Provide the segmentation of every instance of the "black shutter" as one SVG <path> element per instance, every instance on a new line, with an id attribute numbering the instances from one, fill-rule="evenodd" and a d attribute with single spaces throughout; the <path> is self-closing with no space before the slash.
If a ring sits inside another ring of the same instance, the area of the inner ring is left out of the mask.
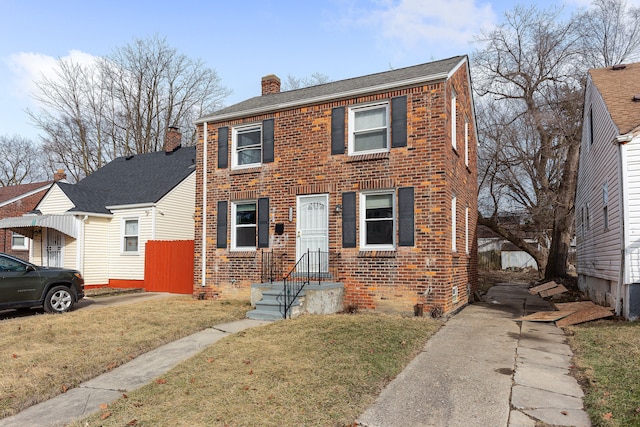
<path id="1" fill-rule="evenodd" d="M 405 96 L 393 98 L 391 102 L 392 110 L 391 126 L 392 130 L 392 147 L 403 147 L 407 145 L 407 97 Z"/>
<path id="2" fill-rule="evenodd" d="M 345 148 L 345 133 L 344 129 L 345 125 L 345 107 L 337 107 L 332 109 L 331 130 L 331 154 L 344 154 Z"/>
<path id="3" fill-rule="evenodd" d="M 414 187 L 403 187 L 398 190 L 399 222 L 399 246 L 414 246 Z"/>
<path id="4" fill-rule="evenodd" d="M 258 248 L 269 248 L 269 198 L 259 198 L 258 201 L 257 211 L 258 222 L 257 226 L 258 240 Z"/>
<path id="5" fill-rule="evenodd" d="M 228 167 L 228 127 L 219 127 L 218 130 L 218 168 L 224 169 Z"/>
<path id="6" fill-rule="evenodd" d="M 216 236 L 217 234 L 216 247 L 219 248 L 227 248 L 227 221 L 228 201 L 218 201 L 217 208 L 217 213 Z"/>
<path id="7" fill-rule="evenodd" d="M 263 120 L 262 134 L 263 146 L 263 163 L 269 163 L 274 161 L 274 119 Z"/>
<path id="8" fill-rule="evenodd" d="M 356 192 L 347 192 L 342 194 L 342 246 L 345 248 L 352 248 L 356 247 Z"/>

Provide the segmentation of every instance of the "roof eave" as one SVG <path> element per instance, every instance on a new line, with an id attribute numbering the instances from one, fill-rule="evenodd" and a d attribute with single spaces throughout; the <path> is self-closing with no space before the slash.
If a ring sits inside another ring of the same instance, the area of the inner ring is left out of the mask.
<path id="1" fill-rule="evenodd" d="M 270 105 L 262 107 L 218 115 L 214 114 L 204 118 L 199 119 L 194 122 L 196 125 L 208 122 L 215 122 L 228 120 L 243 117 L 258 115 L 270 112 L 282 110 L 313 104 L 317 104 L 337 99 L 353 97 L 374 92 L 381 92 L 408 86 L 414 86 L 423 83 L 432 83 L 436 81 L 445 81 L 449 76 L 449 71 L 436 74 L 382 84 L 374 86 L 346 91 L 325 95 Z"/>

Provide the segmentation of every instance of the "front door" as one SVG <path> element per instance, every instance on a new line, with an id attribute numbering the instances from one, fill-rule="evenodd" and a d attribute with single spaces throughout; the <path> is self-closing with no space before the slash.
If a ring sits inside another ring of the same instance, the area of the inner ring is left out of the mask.
<path id="1" fill-rule="evenodd" d="M 297 246 L 297 261 L 308 251 L 310 252 L 310 258 L 309 263 L 314 266 L 311 269 L 316 270 L 316 266 L 320 265 L 320 272 L 328 272 L 328 263 L 321 261 L 328 259 L 328 249 L 329 245 L 328 226 L 329 216 L 328 195 L 324 194 L 322 195 L 316 195 L 298 196 L 297 201 Z M 306 272 L 306 266 L 302 266 L 302 270 Z"/>
<path id="2" fill-rule="evenodd" d="M 52 267 L 63 267 L 63 263 L 62 250 L 64 243 L 64 237 L 62 233 L 56 230 L 52 229 L 47 229 L 47 243 L 46 247 L 47 255 L 47 266 Z"/>

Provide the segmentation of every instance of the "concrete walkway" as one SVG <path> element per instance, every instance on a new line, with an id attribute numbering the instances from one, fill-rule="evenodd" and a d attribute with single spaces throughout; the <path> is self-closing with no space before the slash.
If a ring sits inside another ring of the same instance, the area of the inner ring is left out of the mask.
<path id="1" fill-rule="evenodd" d="M 503 284 L 493 287 L 487 295 L 487 302 L 468 306 L 449 320 L 428 342 L 421 353 L 410 363 L 404 371 L 385 388 L 375 403 L 362 414 L 357 421 L 362 427 L 426 426 L 445 427 L 535 427 L 536 419 L 555 426 L 591 426 L 589 419 L 583 408 L 583 392 L 568 371 L 572 354 L 563 331 L 552 324 L 513 321 L 518 317 L 538 311 L 551 310 L 550 305 L 540 297 L 529 295 L 526 285 Z"/>
<path id="2" fill-rule="evenodd" d="M 245 319 L 216 326 L 175 341 L 144 354 L 131 361 L 107 373 L 103 374 L 45 402 L 32 406 L 13 416 L 0 420 L 0 427 L 28 426 L 33 427 L 53 427 L 62 426 L 76 419 L 82 418 L 99 411 L 101 404 L 110 403 L 121 397 L 123 393 L 139 388 L 171 369 L 179 363 L 193 356 L 218 340 L 226 336 L 251 327 L 261 326 L 270 322 Z"/>

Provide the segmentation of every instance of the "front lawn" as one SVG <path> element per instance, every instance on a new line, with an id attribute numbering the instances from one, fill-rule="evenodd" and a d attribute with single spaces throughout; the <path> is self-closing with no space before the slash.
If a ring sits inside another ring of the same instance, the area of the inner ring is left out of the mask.
<path id="1" fill-rule="evenodd" d="M 428 339 L 442 325 L 435 320 L 371 314 L 342 314 L 323 316 L 305 315 L 293 320 L 279 321 L 263 327 L 253 328 L 225 338 L 145 387 L 128 394 L 90 418 L 73 424 L 77 427 L 98 426 L 350 426 L 355 420 L 375 399 L 386 384 L 391 381 L 423 347 Z"/>
<path id="2" fill-rule="evenodd" d="M 247 303 L 223 303 L 211 301 L 198 301 L 189 296 L 169 297 L 121 306 L 96 309 L 82 309 L 59 315 L 37 314 L 0 321 L 0 418 L 6 417 L 70 389 L 82 382 L 95 377 L 166 343 L 217 324 L 243 318 L 250 308 Z"/>

